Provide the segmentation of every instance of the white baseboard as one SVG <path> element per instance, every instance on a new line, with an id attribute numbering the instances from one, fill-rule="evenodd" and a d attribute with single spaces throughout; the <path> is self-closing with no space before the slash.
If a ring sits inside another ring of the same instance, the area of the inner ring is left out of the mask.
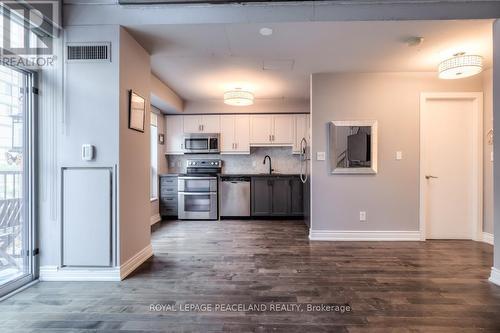
<path id="1" fill-rule="evenodd" d="M 120 277 L 122 280 L 130 274 L 143 263 L 152 256 L 153 256 L 153 250 L 151 244 L 150 244 L 144 248 L 122 265 L 120 267 Z"/>
<path id="2" fill-rule="evenodd" d="M 39 280 L 42 281 L 120 281 L 120 270 L 117 268 L 83 268 L 51 266 L 41 266 L 40 269 Z"/>
<path id="3" fill-rule="evenodd" d="M 345 231 L 323 230 L 310 230 L 309 239 L 315 241 L 421 241 L 420 231 Z"/>
<path id="4" fill-rule="evenodd" d="M 492 267 L 491 270 L 491 274 L 489 280 L 491 282 L 499 286 L 500 286 L 500 269 L 498 269 L 494 267 Z"/>
<path id="5" fill-rule="evenodd" d="M 152 216 L 151 215 L 150 221 L 150 225 L 153 225 L 161 221 L 162 219 L 160 215 L 161 214 L 157 214 Z"/>
<path id="6" fill-rule="evenodd" d="M 485 232 L 483 232 L 482 237 L 482 241 L 489 244 L 494 245 L 494 238 L 493 234 Z"/>

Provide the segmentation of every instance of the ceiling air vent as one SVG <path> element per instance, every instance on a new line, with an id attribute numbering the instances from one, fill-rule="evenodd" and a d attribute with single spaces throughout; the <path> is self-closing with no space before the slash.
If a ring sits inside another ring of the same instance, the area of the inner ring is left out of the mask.
<path id="1" fill-rule="evenodd" d="M 68 43 L 66 49 L 66 58 L 67 62 L 111 62 L 110 48 L 111 44 L 106 42 L 101 43 Z"/>

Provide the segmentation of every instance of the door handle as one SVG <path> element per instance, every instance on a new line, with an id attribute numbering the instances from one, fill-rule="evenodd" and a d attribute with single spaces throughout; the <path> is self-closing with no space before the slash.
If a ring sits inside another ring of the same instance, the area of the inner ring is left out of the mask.
<path id="1" fill-rule="evenodd" d="M 430 175 L 426 175 L 425 177 L 427 180 L 430 179 L 437 179 L 440 177 Z"/>

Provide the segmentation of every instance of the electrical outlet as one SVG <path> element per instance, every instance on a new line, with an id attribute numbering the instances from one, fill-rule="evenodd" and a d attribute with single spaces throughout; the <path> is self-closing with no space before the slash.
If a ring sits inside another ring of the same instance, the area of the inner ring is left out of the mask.
<path id="1" fill-rule="evenodd" d="M 256 161 L 252 161 L 252 167 L 254 167 L 255 169 L 256 165 Z"/>
<path id="2" fill-rule="evenodd" d="M 364 211 L 360 211 L 359 216 L 359 218 L 361 222 L 365 222 L 366 220 L 366 212 Z"/>
<path id="3" fill-rule="evenodd" d="M 320 161 L 324 161 L 326 158 L 326 153 L 324 152 L 317 152 L 317 160 Z"/>
<path id="4" fill-rule="evenodd" d="M 402 151 L 397 151 L 396 154 L 396 160 L 401 160 L 403 159 L 403 155 Z"/>

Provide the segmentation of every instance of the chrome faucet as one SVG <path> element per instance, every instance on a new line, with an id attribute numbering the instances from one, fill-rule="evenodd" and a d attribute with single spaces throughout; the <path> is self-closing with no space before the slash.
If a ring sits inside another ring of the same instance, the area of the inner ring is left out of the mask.
<path id="1" fill-rule="evenodd" d="M 269 159 L 269 174 L 271 175 L 274 170 L 273 168 L 272 170 L 272 161 L 270 156 L 268 155 L 266 155 L 263 162 L 264 166 L 266 163 L 266 159 Z"/>

